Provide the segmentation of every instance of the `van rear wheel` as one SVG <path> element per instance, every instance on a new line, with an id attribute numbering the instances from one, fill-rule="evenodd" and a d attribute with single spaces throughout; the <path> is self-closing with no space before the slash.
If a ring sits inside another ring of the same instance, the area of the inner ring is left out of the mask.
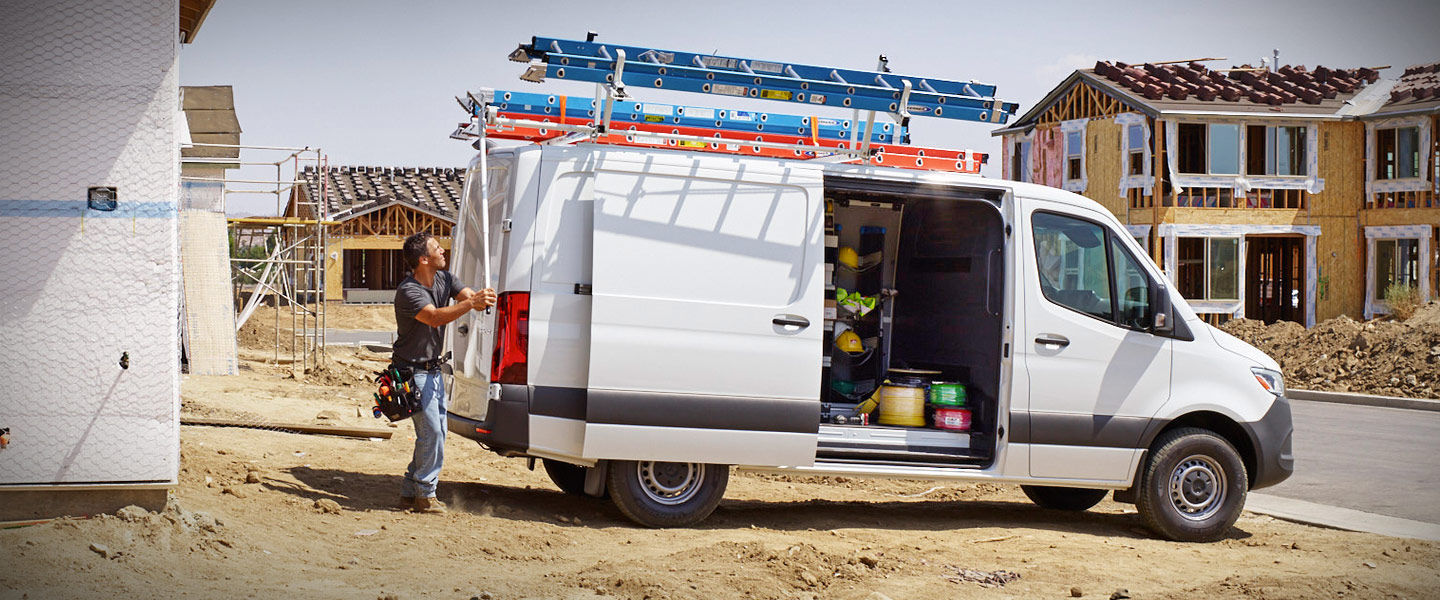
<path id="1" fill-rule="evenodd" d="M 1148 528 L 1165 538 L 1177 541 L 1206 542 L 1223 538 L 1238 518 L 1243 508 L 1248 486 L 1247 472 L 1239 454 L 1226 440 L 1207 430 L 1195 428 L 1182 428 L 1166 433 L 1157 441 L 1147 463 L 1138 497 L 1137 508 Z"/>
<path id="2" fill-rule="evenodd" d="M 647 461 L 614 461 L 608 467 L 608 490 L 614 503 L 626 517 L 644 526 L 659 528 L 689 526 L 700 522 L 710 515 L 721 500 L 728 482 L 729 467 L 725 465 Z"/>
<path id="3" fill-rule="evenodd" d="M 586 495 L 584 491 L 586 475 L 586 468 L 578 465 L 552 459 L 541 459 L 545 472 L 556 486 L 565 493 L 569 495 L 581 496 Z"/>
<path id="4" fill-rule="evenodd" d="M 1021 488 L 1025 495 L 1037 505 L 1047 509 L 1079 512 L 1087 510 L 1102 501 L 1109 492 L 1103 489 L 1068 488 L 1062 487 L 1021 485 Z"/>

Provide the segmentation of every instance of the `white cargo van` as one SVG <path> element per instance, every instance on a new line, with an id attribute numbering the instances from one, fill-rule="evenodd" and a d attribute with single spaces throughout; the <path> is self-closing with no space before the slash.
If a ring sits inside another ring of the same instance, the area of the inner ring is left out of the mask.
<path id="1" fill-rule="evenodd" d="M 557 486 L 571 494 L 610 497 L 625 515 L 644 526 L 685 526 L 708 517 L 724 493 L 730 468 L 787 473 L 1017 483 L 1040 507 L 1085 511 L 1114 489 L 1117 500 L 1136 503 L 1149 528 L 1175 540 L 1217 540 L 1235 523 L 1250 489 L 1274 485 L 1292 474 L 1291 415 L 1278 365 L 1266 355 L 1199 320 L 1121 224 L 1101 206 L 1081 196 L 1047 187 L 954 174 L 581 144 L 490 150 L 486 199 L 481 197 L 481 157 L 472 162 L 456 233 L 454 269 L 466 283 L 478 284 L 486 260 L 501 300 L 493 314 L 471 313 L 446 333 L 455 358 L 449 429 L 503 455 L 539 459 Z M 927 389 L 952 391 L 946 407 L 915 404 Z M 858 293 L 872 309 L 847 311 L 834 299 Z M 843 352 L 834 342 L 851 331 L 862 345 Z"/>

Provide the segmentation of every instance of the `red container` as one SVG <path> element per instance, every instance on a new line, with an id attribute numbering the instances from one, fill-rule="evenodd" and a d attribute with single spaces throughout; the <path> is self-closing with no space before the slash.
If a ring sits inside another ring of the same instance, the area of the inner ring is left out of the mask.
<path id="1" fill-rule="evenodd" d="M 969 409 L 957 408 L 936 408 L 934 412 L 934 426 L 939 429 L 953 431 L 969 431 L 971 427 L 971 412 Z"/>

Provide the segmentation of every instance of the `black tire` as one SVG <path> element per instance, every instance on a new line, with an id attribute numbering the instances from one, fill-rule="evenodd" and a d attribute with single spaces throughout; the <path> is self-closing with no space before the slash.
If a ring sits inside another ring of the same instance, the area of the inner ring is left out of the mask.
<path id="1" fill-rule="evenodd" d="M 1102 501 L 1108 494 L 1110 490 L 1098 489 L 1075 488 L 1022 485 L 1021 489 L 1028 498 L 1037 505 L 1047 509 L 1078 512 L 1087 510 Z"/>
<path id="2" fill-rule="evenodd" d="M 551 459 L 542 459 L 542 463 L 547 474 L 553 483 L 566 494 L 578 496 L 585 496 L 585 483 L 587 468 L 569 463 Z"/>
<path id="3" fill-rule="evenodd" d="M 1175 541 L 1206 542 L 1219 540 L 1227 534 L 1242 512 L 1248 487 L 1247 471 L 1241 457 L 1229 442 L 1210 431 L 1196 428 L 1181 428 L 1166 433 L 1156 441 L 1146 463 L 1138 495 L 1137 508 L 1147 527 L 1162 537 Z"/>
<path id="4" fill-rule="evenodd" d="M 728 482 L 729 467 L 725 465 L 644 461 L 612 461 L 608 467 L 608 490 L 614 503 L 626 517 L 639 524 L 655 528 L 684 527 L 699 523 L 711 514 L 722 498 Z"/>

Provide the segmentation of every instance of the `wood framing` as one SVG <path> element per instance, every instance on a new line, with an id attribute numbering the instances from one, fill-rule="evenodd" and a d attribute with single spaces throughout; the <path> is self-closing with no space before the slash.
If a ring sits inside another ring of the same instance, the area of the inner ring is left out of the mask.
<path id="1" fill-rule="evenodd" d="M 1091 119 L 1112 117 L 1123 112 L 1131 112 L 1135 110 L 1113 97 L 1097 89 L 1083 80 L 1077 80 L 1075 85 L 1049 108 L 1040 114 L 1036 126 L 1041 128 L 1055 126 L 1064 121 L 1084 118 Z"/>
<path id="2" fill-rule="evenodd" d="M 337 225 L 331 228 L 329 235 L 333 237 L 396 236 L 402 238 L 416 233 L 425 232 L 437 237 L 450 237 L 454 221 L 435 216 L 398 204 L 393 204 L 340 221 Z"/>

